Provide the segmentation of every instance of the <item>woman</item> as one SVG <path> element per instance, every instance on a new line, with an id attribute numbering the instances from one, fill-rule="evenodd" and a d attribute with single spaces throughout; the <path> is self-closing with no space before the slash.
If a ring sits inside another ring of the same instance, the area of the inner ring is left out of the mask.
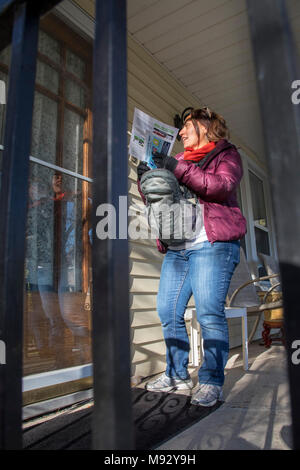
<path id="1" fill-rule="evenodd" d="M 241 158 L 235 146 L 228 142 L 228 131 L 224 118 L 206 108 L 192 110 L 179 133 L 183 142 L 184 152 L 172 157 L 160 155 L 153 157 L 158 168 L 166 168 L 173 172 L 180 184 L 185 186 L 197 196 L 201 210 L 200 215 L 203 219 L 202 227 L 194 239 L 186 242 L 180 246 L 164 246 L 159 240 L 157 244 L 160 251 L 166 253 L 162 266 L 157 303 L 157 309 L 162 325 L 167 351 L 166 357 L 167 365 L 166 372 L 157 379 L 147 384 L 147 389 L 153 391 L 170 391 L 176 389 L 191 389 L 193 384 L 188 372 L 189 342 L 184 319 L 184 313 L 190 297 L 194 296 L 197 315 L 202 331 L 204 354 L 204 360 L 198 372 L 199 385 L 192 397 L 191 403 L 206 406 L 213 406 L 221 396 L 224 379 L 224 370 L 228 357 L 229 346 L 228 327 L 224 311 L 225 301 L 232 275 L 239 260 L 240 239 L 246 232 L 246 221 L 239 209 L 236 196 L 236 191 L 243 174 Z M 138 181 L 148 168 L 142 162 L 138 168 Z"/>

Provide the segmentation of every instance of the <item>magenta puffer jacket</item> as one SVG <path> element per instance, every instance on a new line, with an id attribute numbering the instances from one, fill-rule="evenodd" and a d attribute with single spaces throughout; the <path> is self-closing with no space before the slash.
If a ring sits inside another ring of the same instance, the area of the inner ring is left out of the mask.
<path id="1" fill-rule="evenodd" d="M 238 240 L 244 236 L 246 232 L 246 220 L 243 216 L 238 205 L 236 193 L 237 188 L 241 180 L 243 173 L 242 163 L 240 155 L 235 146 L 226 140 L 223 139 L 217 142 L 215 149 L 201 168 L 183 159 L 184 155 L 183 153 L 178 154 L 174 157 L 179 161 L 173 173 L 180 183 L 185 185 L 196 194 L 200 203 L 204 204 L 204 225 L 209 242 Z M 168 249 L 157 239 L 157 247 L 160 252 L 165 253 Z"/>

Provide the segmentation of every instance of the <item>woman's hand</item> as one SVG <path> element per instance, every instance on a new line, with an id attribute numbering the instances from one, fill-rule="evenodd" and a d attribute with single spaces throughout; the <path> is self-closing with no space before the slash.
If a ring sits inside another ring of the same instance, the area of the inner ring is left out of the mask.
<path id="1" fill-rule="evenodd" d="M 155 164 L 157 168 L 164 168 L 164 166 L 166 155 L 165 155 L 161 153 L 156 152 L 152 157 Z"/>
<path id="2" fill-rule="evenodd" d="M 138 166 L 137 169 L 138 181 L 140 181 L 142 176 L 145 172 L 150 170 L 150 169 L 145 161 L 141 161 Z"/>
<path id="3" fill-rule="evenodd" d="M 161 153 L 157 153 L 153 156 L 153 160 L 156 165 L 157 168 L 165 168 L 169 170 L 170 171 L 174 171 L 174 170 L 176 167 L 178 162 L 175 158 L 165 155 Z"/>

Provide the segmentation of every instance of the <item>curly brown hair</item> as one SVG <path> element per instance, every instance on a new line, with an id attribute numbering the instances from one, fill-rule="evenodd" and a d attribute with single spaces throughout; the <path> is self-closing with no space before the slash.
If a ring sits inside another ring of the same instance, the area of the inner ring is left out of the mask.
<path id="1" fill-rule="evenodd" d="M 184 122 L 191 120 L 192 122 L 198 137 L 199 142 L 200 140 L 200 132 L 198 122 L 202 124 L 207 130 L 207 137 L 209 141 L 213 142 L 217 142 L 222 139 L 229 139 L 229 130 L 227 126 L 224 118 L 219 114 L 211 110 L 207 107 L 196 109 L 192 109 L 189 115 L 185 118 Z"/>

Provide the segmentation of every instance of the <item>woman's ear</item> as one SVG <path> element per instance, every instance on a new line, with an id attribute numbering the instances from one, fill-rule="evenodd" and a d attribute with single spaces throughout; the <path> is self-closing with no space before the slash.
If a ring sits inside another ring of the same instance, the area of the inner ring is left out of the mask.
<path id="1" fill-rule="evenodd" d="M 200 132 L 200 139 L 201 137 L 202 136 L 206 136 L 207 132 L 208 132 L 206 127 L 199 122 L 198 121 L 198 125 Z"/>
<path id="2" fill-rule="evenodd" d="M 206 127 L 204 126 L 202 126 L 203 131 L 206 136 L 208 132 L 208 131 Z"/>

